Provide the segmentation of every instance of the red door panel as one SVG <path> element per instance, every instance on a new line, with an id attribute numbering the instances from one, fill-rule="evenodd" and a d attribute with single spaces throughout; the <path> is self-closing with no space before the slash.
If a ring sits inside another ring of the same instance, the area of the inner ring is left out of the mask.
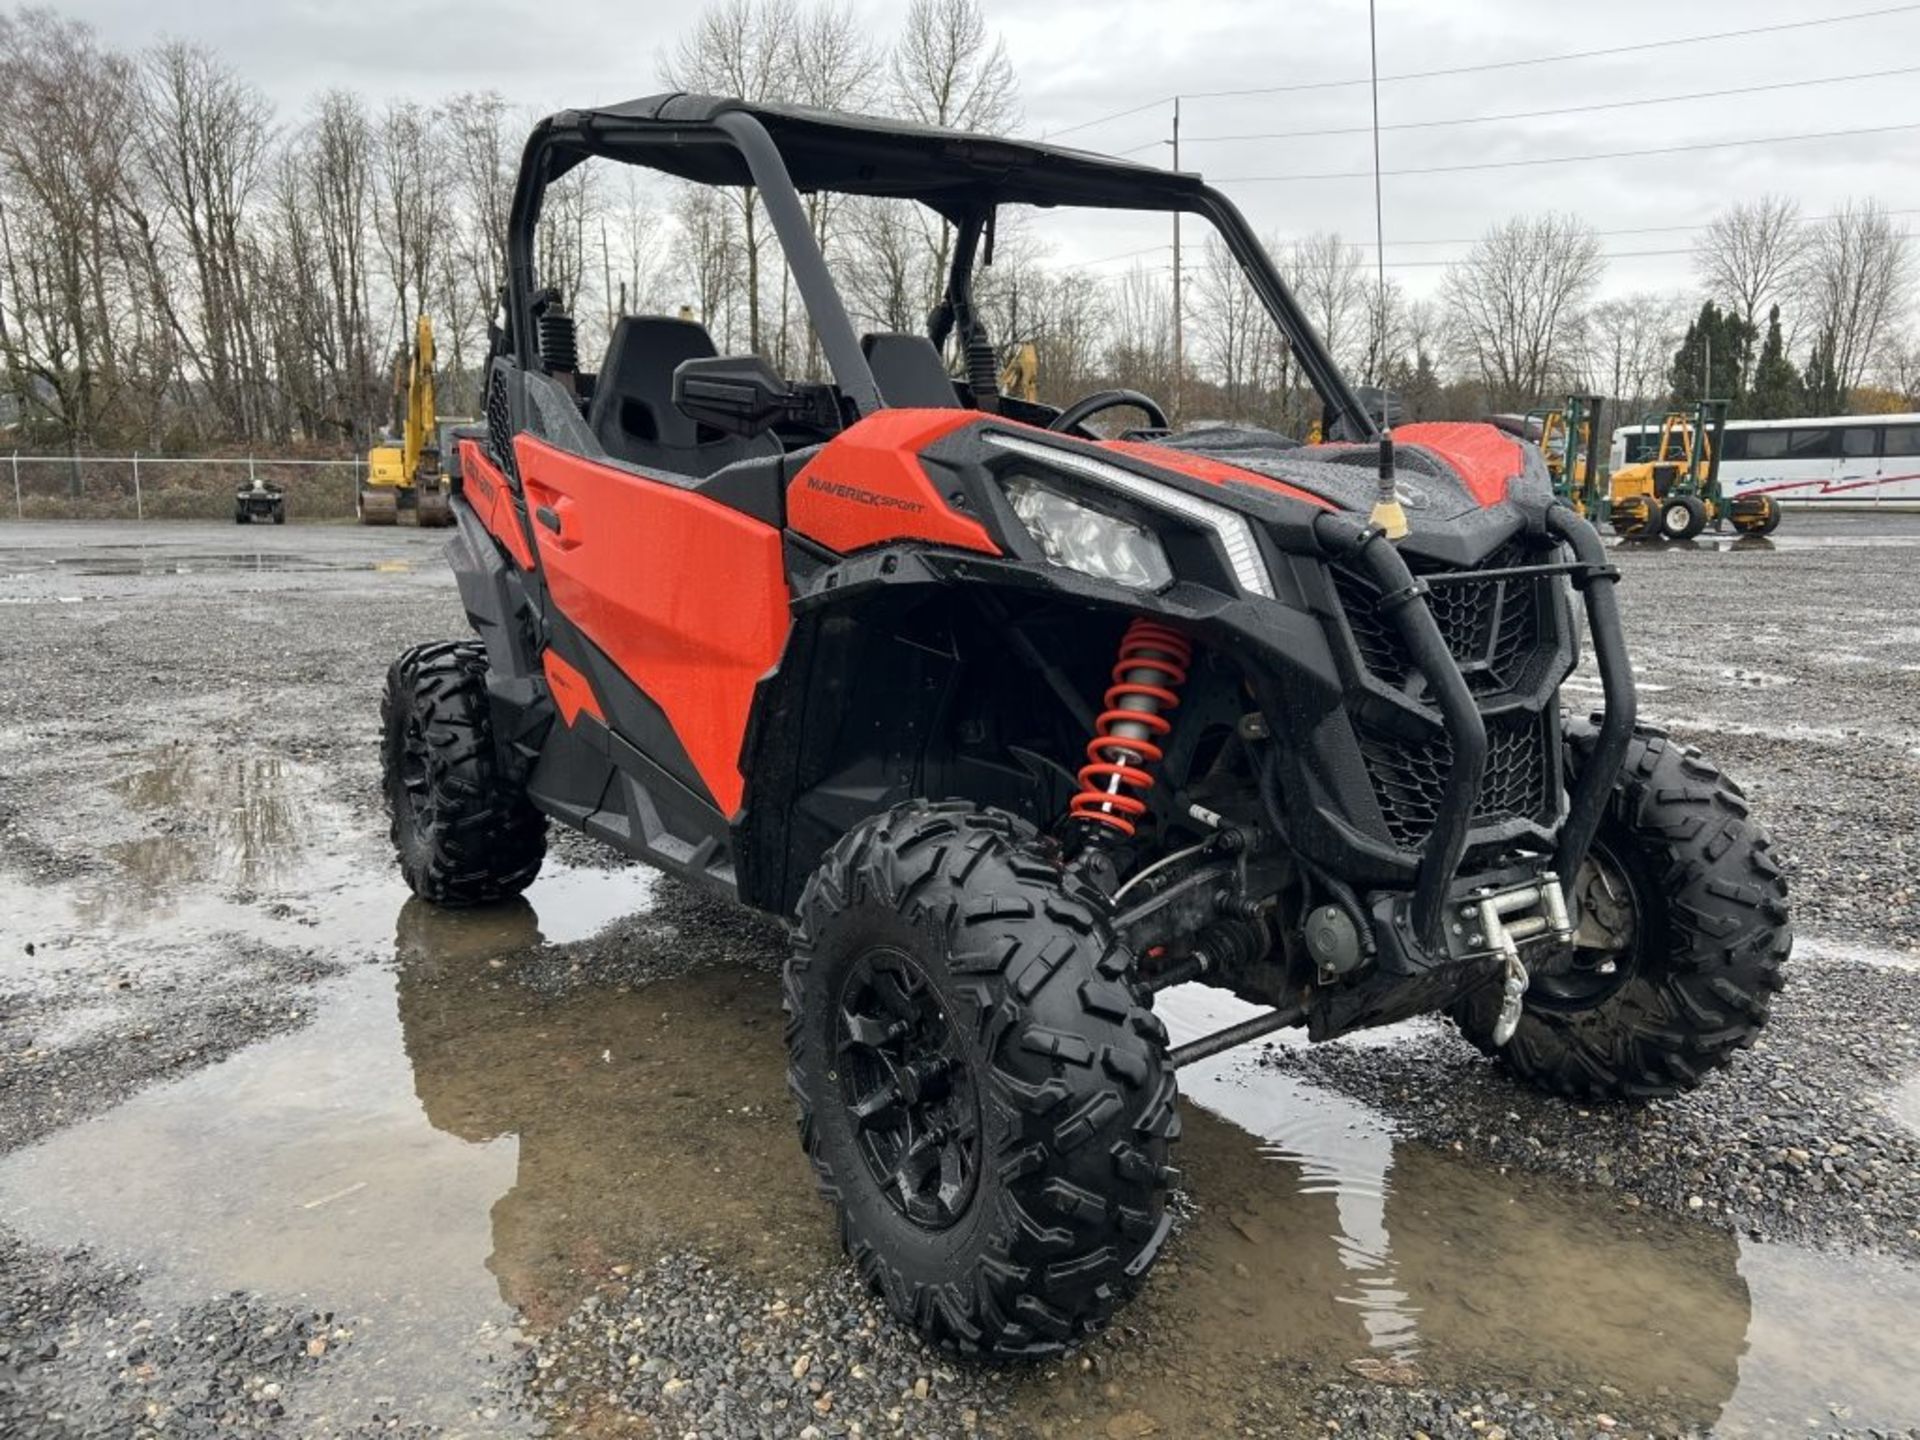
<path id="1" fill-rule="evenodd" d="M 533 528 L 550 594 L 556 606 L 662 709 L 723 813 L 737 813 L 745 785 L 737 764 L 756 682 L 779 660 L 790 620 L 780 532 L 703 496 L 561 451 L 522 434 L 514 444 L 529 511 L 548 510 L 559 531 L 539 522 Z"/>

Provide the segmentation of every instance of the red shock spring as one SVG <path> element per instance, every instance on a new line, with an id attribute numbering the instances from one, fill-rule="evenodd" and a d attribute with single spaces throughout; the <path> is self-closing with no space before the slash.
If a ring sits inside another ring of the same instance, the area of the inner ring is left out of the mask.
<path id="1" fill-rule="evenodd" d="M 1129 836 L 1136 834 L 1136 820 L 1148 810 L 1144 796 L 1156 783 L 1147 766 L 1164 758 L 1157 741 L 1173 728 L 1165 714 L 1181 702 L 1176 689 L 1186 681 L 1194 652 L 1190 640 L 1169 626 L 1143 618 L 1135 618 L 1124 635 L 1094 734 L 1087 747 L 1088 762 L 1077 774 L 1082 790 L 1071 800 L 1070 817 Z"/>

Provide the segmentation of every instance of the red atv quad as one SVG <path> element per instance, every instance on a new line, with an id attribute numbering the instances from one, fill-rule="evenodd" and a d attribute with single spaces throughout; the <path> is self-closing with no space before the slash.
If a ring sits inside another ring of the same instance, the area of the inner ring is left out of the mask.
<path id="1" fill-rule="evenodd" d="M 1339 373 L 1237 209 L 1201 180 L 1058 148 L 772 105 L 677 95 L 552 117 L 529 139 L 512 208 L 504 314 L 489 371 L 486 424 L 462 434 L 451 560 L 477 639 L 412 649 L 387 676 L 384 758 L 395 843 L 412 889 L 446 906 L 492 902 L 532 881 L 551 819 L 793 923 L 786 1038 L 802 1137 L 856 1266 L 905 1321 L 965 1354 L 1045 1354 L 1093 1332 L 1140 1283 L 1168 1233 L 1178 1066 L 1286 1025 L 1320 1040 L 1438 1010 L 1523 1079 L 1581 1100 L 1688 1090 L 1756 1037 L 1790 948 L 1785 884 L 1738 788 L 1695 753 L 1639 727 L 1610 566 L 1594 530 L 1555 496 L 1538 450 L 1483 424 L 1408 424 L 1386 439 Z M 1107 390 L 1060 409 L 1004 395 L 973 285 L 1002 209 L 1034 206 L 1191 213 L 1215 228 L 1325 406 L 1326 445 L 1246 429 L 1173 434 L 1151 397 Z M 720 355 L 700 324 L 648 315 L 619 319 L 597 371 L 580 369 L 573 325 L 536 274 L 535 228 L 546 188 L 589 158 L 647 167 L 702 184 L 757 186 L 833 378 L 796 381 L 754 355 Z M 915 200 L 953 227 L 951 272 L 926 334 L 856 334 L 810 226 L 801 191 Z M 1260 1018 L 1172 1050 L 1152 1007 L 1155 991 L 1195 979 L 1268 1006 Z M 1582 608 L 1606 697 L 1594 722 L 1563 717 L 1559 687 L 1576 663 Z M 1122 405 L 1145 412 L 1150 428 L 1101 441 L 1085 422 Z M 1384 485 L 1412 519 L 1398 543 L 1368 520 Z"/>

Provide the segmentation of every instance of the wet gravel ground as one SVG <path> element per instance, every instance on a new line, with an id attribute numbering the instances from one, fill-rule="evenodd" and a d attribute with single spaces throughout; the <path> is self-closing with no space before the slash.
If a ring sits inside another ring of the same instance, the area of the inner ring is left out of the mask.
<path id="1" fill-rule="evenodd" d="M 1513 1084 L 1498 1066 L 1466 1047 L 1444 1022 L 1421 1022 L 1410 1041 L 1385 1052 L 1337 1042 L 1312 1049 L 1273 1046 L 1263 1053 L 1265 1064 L 1361 1098 L 1401 1122 L 1416 1139 L 1477 1154 L 1499 1165 L 1557 1172 L 1621 1194 L 1625 1201 L 1689 1214 L 1758 1239 L 1789 1239 L 1837 1249 L 1860 1247 L 1920 1258 L 1920 1135 L 1890 1114 L 1889 1094 L 1920 1068 L 1920 973 L 1824 959 L 1802 952 L 1762 1039 L 1724 1075 L 1689 1095 L 1636 1107 L 1573 1107 Z"/>
<path id="2" fill-rule="evenodd" d="M 1735 772 L 1779 840 L 1803 942 L 1765 1042 L 1698 1095 L 1630 1111 L 1582 1113 L 1533 1098 L 1435 1025 L 1392 1048 L 1271 1049 L 1266 1063 L 1377 1105 L 1418 1139 L 1505 1167 L 1555 1171 L 1634 1204 L 1753 1234 L 1920 1256 L 1920 1139 L 1889 1115 L 1886 1095 L 1920 1064 L 1920 971 L 1860 959 L 1850 947 L 1920 967 L 1920 814 L 1920 548 L 1814 543 L 1858 528 L 1794 515 L 1774 549 L 1621 552 L 1628 624 L 1646 689 L 1642 711 Z M 0 602 L 7 674 L 0 709 L 0 1153 L 103 1111 L 130 1093 L 309 1023 L 317 985 L 368 956 L 318 937 L 311 947 L 263 940 L 246 916 L 266 904 L 245 881 L 200 878 L 221 903 L 181 921 L 190 941 L 155 934 L 135 893 L 125 924 L 47 897 L 123 890 L 126 854 L 173 823 L 101 785 L 153 764 L 153 747 L 179 736 L 230 735 L 235 749 L 284 757 L 300 820 L 344 834 L 380 834 L 371 715 L 384 662 L 409 642 L 461 633 L 459 606 L 430 536 L 337 531 L 250 533 L 212 527 L 0 525 Z M 588 1296 L 556 1324 L 501 1347 L 501 1393 L 475 1394 L 457 1433 L 561 1432 L 747 1435 L 1167 1434 L 1105 1379 L 1124 1380 L 1146 1338 L 1123 1329 L 1036 1377 L 952 1366 L 891 1323 L 838 1267 L 801 1286 L 734 1274 L 722 1256 L 676 1251 L 594 1271 Z M 307 1309 L 244 1294 L 187 1298 L 155 1292 L 139 1271 L 82 1250 L 48 1251 L 0 1231 L 0 1435 L 415 1434 L 431 1427 L 371 1392 L 340 1396 L 328 1383 L 341 1359 L 375 1343 L 349 1305 L 317 1294 Z M 1246 1376 L 1237 1428 L 1244 1433 L 1472 1437 L 1684 1433 L 1686 1426 L 1611 1393 L 1428 1382 L 1322 1384 L 1278 1364 Z M 579 944 L 540 946 L 514 977 L 536 1001 L 644 986 L 692 967 L 763 969 L 778 963 L 777 930 L 665 885 L 653 910 Z M 654 960 L 663 928 L 690 939 L 670 966 Z M 1078 1400 L 1048 1408 L 1030 1394 L 1072 1380 Z M 557 856 L 604 864 L 594 846 L 566 837 Z M 322 564 L 278 569 L 272 551 L 305 549 Z"/>
<path id="3" fill-rule="evenodd" d="M 0 1434 L 15 1436 L 114 1437 L 135 1434 L 293 1434 L 286 1400 L 354 1341 L 352 1325 L 329 1313 L 288 1310 L 240 1293 L 182 1306 L 153 1307 L 143 1301 L 139 1274 L 103 1266 L 86 1254 L 39 1254 L 10 1237 L 0 1236 Z M 409 1426 L 390 1428 L 386 1418 L 372 1413 L 360 1422 L 329 1429 L 342 1436 L 408 1435 Z"/>
<path id="4" fill-rule="evenodd" d="M 1750 1234 L 1920 1254 L 1920 1135 L 1890 1115 L 1887 1095 L 1920 1066 L 1920 692 L 1920 549 L 1855 545 L 1870 521 L 1793 514 L 1773 549 L 1747 542 L 1724 554 L 1640 546 L 1616 550 L 1644 717 L 1702 751 L 1745 788 L 1789 875 L 1798 944 L 1770 1027 L 1730 1073 L 1689 1096 L 1640 1108 L 1576 1111 L 1517 1087 L 1436 1021 L 1413 1026 L 1419 1038 L 1390 1052 L 1338 1043 L 1313 1050 L 1270 1047 L 1268 1064 L 1362 1097 L 1408 1124 L 1416 1136 L 1511 1164 L 1557 1171 Z"/>

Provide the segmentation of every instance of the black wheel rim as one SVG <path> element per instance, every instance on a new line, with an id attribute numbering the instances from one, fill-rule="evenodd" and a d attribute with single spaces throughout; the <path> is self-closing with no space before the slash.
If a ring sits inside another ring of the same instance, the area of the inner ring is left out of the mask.
<path id="1" fill-rule="evenodd" d="M 901 950 L 881 946 L 863 954 L 849 970 L 833 1020 L 834 1072 L 860 1152 L 877 1187 L 905 1217 L 926 1229 L 945 1230 L 965 1215 L 977 1186 L 980 1164 L 980 1121 L 972 1069 L 938 993 L 920 966 Z"/>
<path id="2" fill-rule="evenodd" d="M 1575 881 L 1573 897 L 1583 918 L 1569 961 L 1532 977 L 1526 1002 L 1564 1010 L 1585 1010 L 1605 1001 L 1634 978 L 1645 943 L 1648 912 L 1644 894 L 1631 869 L 1622 864 L 1602 840 L 1596 839 Z"/>

